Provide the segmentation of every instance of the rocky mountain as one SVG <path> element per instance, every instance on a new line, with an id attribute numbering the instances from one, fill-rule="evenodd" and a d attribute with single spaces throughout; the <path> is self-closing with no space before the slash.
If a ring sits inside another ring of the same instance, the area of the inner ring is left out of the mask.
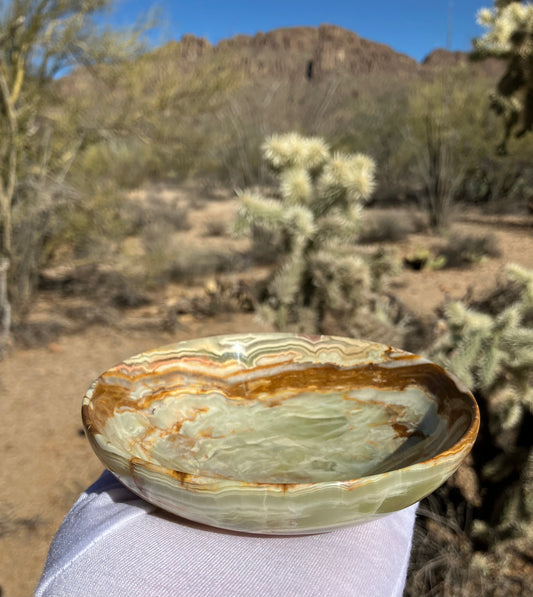
<path id="1" fill-rule="evenodd" d="M 383 44 L 365 39 L 353 32 L 334 25 L 315 27 L 296 27 L 279 29 L 251 36 L 238 35 L 214 45 L 202 38 L 187 34 L 122 65 L 79 70 L 59 82 L 63 97 L 83 98 L 85 105 L 83 129 L 96 130 L 103 137 L 108 131 L 130 141 L 126 149 L 135 165 L 145 159 L 152 171 L 188 172 L 191 168 L 230 179 L 232 186 L 241 187 L 262 177 L 262 161 L 259 149 L 264 138 L 270 134 L 293 131 L 335 139 L 340 145 L 351 142 L 348 135 L 366 136 L 365 151 L 376 154 L 389 142 L 369 127 L 389 117 L 389 128 L 394 134 L 395 112 L 402 114 L 411 86 L 431 79 L 439 70 L 462 65 L 471 72 L 461 75 L 462 81 L 471 81 L 473 76 L 490 78 L 485 87 L 492 88 L 500 63 L 469 62 L 467 53 L 435 50 L 421 63 Z"/>
<path id="2" fill-rule="evenodd" d="M 153 52 L 154 57 L 162 52 L 167 56 L 173 55 L 177 67 L 187 70 L 206 57 L 229 60 L 234 68 L 243 72 L 249 77 L 271 76 L 275 77 L 286 76 L 313 79 L 335 74 L 352 76 L 392 74 L 396 77 L 416 77 L 436 68 L 468 64 L 468 55 L 463 52 L 452 52 L 442 49 L 435 50 L 421 63 L 404 54 L 397 52 L 389 46 L 362 38 L 354 32 L 334 25 L 322 25 L 318 27 L 295 27 L 278 29 L 252 36 L 238 35 L 220 42 L 215 47 L 205 39 L 186 34 L 180 41 L 174 41 Z M 477 63 L 472 67 L 480 73 L 492 76 L 498 71 L 497 62 L 491 61 L 490 67 L 485 63 Z"/>
<path id="3" fill-rule="evenodd" d="M 272 88 L 272 84 L 289 86 L 294 90 L 311 81 L 325 88 L 333 82 L 341 85 L 343 93 L 354 96 L 369 88 L 371 93 L 379 93 L 385 88 L 389 88 L 396 82 L 406 82 L 426 79 L 439 69 L 462 65 L 472 70 L 473 74 L 496 79 L 503 71 L 503 65 L 493 59 L 480 62 L 470 62 L 467 53 L 438 49 L 429 54 L 422 63 L 383 44 L 362 38 L 354 32 L 334 25 L 325 25 L 317 27 L 295 27 L 278 29 L 254 35 L 237 35 L 213 45 L 204 38 L 186 34 L 178 41 L 172 41 L 143 55 L 141 61 L 152 66 L 141 72 L 146 82 L 146 93 L 151 93 L 158 79 L 172 77 L 177 81 L 186 79 L 190 75 L 204 77 L 222 70 L 231 71 L 246 84 L 262 93 L 265 88 Z M 65 92 L 89 92 L 93 84 L 90 77 L 84 76 L 85 69 L 81 68 L 61 82 Z"/>

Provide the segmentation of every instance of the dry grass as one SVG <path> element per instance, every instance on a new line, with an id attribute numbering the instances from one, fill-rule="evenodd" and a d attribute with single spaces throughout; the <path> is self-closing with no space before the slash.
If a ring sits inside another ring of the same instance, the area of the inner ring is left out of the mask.
<path id="1" fill-rule="evenodd" d="M 482 575 L 471 564 L 474 553 L 467 530 L 470 512 L 469 508 L 463 501 L 463 507 L 456 507 L 451 497 L 448 485 L 443 488 L 422 502 L 419 508 L 414 533 L 411 557 L 404 597 L 435 597 L 439 596 L 470 597 L 475 594 L 486 596 L 486 587 Z"/>

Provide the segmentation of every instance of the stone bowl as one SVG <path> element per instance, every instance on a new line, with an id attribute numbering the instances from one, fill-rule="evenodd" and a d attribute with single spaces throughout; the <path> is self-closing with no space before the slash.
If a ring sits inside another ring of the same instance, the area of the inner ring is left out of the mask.
<path id="1" fill-rule="evenodd" d="M 479 411 L 473 396 L 451 373 L 421 357 L 377 343 L 337 337 L 284 334 L 240 334 L 185 341 L 139 354 L 108 370 L 93 383 L 83 399 L 82 416 L 88 438 L 97 456 L 127 487 L 147 501 L 183 518 L 221 528 L 260 534 L 298 534 L 322 532 L 368 521 L 411 505 L 438 488 L 457 469 L 471 449 L 479 429 Z"/>

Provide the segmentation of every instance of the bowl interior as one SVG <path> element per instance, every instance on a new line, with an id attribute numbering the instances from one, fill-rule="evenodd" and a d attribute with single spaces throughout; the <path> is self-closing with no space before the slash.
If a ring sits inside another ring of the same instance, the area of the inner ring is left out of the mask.
<path id="1" fill-rule="evenodd" d="M 418 357 L 377 344 L 337 338 L 312 338 L 272 334 L 259 336 L 229 336 L 182 343 L 139 355 L 106 372 L 93 385 L 84 406 L 84 421 L 92 433 L 100 433 L 116 452 L 160 467 L 195 475 L 257 483 L 304 483 L 350 480 L 381 473 L 431 459 L 456 444 L 472 424 L 474 415 L 471 396 L 456 385 L 443 369 Z"/>

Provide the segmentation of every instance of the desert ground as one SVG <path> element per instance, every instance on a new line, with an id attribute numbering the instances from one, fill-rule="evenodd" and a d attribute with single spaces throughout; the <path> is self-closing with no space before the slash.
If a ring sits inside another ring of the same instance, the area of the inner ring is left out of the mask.
<path id="1" fill-rule="evenodd" d="M 47 334 L 33 335 L 31 341 L 15 341 L 0 363 L 0 418 L 3 427 L 0 442 L 3 463 L 0 472 L 0 583 L 2 596 L 19 597 L 31 595 L 41 574 L 49 545 L 64 516 L 80 493 L 98 477 L 103 469 L 84 436 L 80 415 L 81 400 L 90 383 L 104 370 L 131 355 L 160 345 L 195 337 L 270 329 L 251 312 L 180 313 L 173 320 L 172 325 L 163 325 L 171 306 L 212 291 L 214 275 L 209 273 L 187 284 L 170 283 L 151 293 L 151 303 L 107 312 L 105 317 L 85 317 L 83 325 L 76 325 L 76 315 L 98 312 L 97 298 L 72 297 L 53 289 L 40 291 L 29 317 L 34 328 L 48 330 Z M 489 258 L 469 268 L 416 271 L 405 269 L 391 280 L 391 291 L 416 315 L 429 321 L 445 297 L 462 298 L 467 294 L 480 296 L 500 280 L 504 265 L 511 261 L 533 269 L 533 218 L 525 215 L 509 217 L 468 213 L 461 222 L 458 218 L 453 226 L 454 231 L 472 235 L 494 234 L 501 252 L 499 257 Z M 213 222 L 226 222 L 229 230 L 238 204 L 231 192 L 203 198 L 199 189 L 158 187 L 130 194 L 130 202 L 146 202 L 150 193 L 170 202 L 180 202 L 189 206 L 190 229 L 175 233 L 175 246 L 225 251 L 232 250 L 246 251 L 248 241 L 232 238 L 225 232 L 209 237 L 209 229 Z M 426 232 L 414 232 L 391 245 L 400 257 L 407 256 L 422 246 L 432 246 L 442 241 Z M 248 279 L 264 275 L 264 269 L 251 267 L 223 274 L 229 280 Z M 130 238 L 128 248 L 130 254 L 143 250 Z M 395 213 L 391 207 L 386 212 Z"/>

